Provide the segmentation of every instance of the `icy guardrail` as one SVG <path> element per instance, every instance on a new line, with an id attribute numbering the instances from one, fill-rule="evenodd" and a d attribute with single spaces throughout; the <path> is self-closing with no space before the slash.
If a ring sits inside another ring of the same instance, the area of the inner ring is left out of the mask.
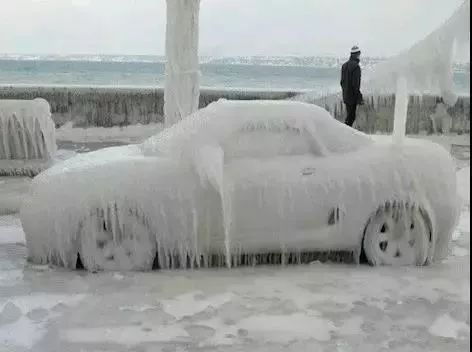
<path id="1" fill-rule="evenodd" d="M 52 160 L 56 152 L 55 131 L 55 125 L 51 117 L 51 113 L 49 104 L 46 100 L 38 98 L 33 100 L 0 100 L 0 175 L 4 176 L 15 175 L 19 175 L 34 176 L 48 166 Z"/>
<path id="2" fill-rule="evenodd" d="M 164 92 L 162 88 L 114 87 L 75 87 L 57 86 L 53 87 L 25 86 L 2 86 L 0 90 L 0 99 L 32 99 L 39 97 L 46 99 L 51 105 L 52 118 L 58 127 L 72 121 L 73 127 L 102 127 L 123 126 L 139 124 L 163 123 Z M 441 120 L 448 120 L 451 125 L 446 129 L 451 132 L 467 133 L 470 129 L 470 100 L 468 96 L 460 97 L 454 106 L 446 108 L 446 113 L 436 114 L 438 97 L 431 95 L 423 96 L 411 96 L 408 110 L 407 133 L 436 132 L 441 132 L 445 128 Z M 278 100 L 293 99 L 315 104 L 327 108 L 336 119 L 344 121 L 345 115 L 344 106 L 341 98 L 335 95 L 320 97 L 310 94 L 292 91 L 232 90 L 202 89 L 200 96 L 200 107 L 204 107 L 214 101 L 224 98 L 230 100 Z M 375 132 L 390 133 L 393 128 L 393 117 L 395 98 L 393 94 L 370 97 L 366 96 L 366 105 L 359 109 L 356 128 L 362 131 L 371 133 Z"/>

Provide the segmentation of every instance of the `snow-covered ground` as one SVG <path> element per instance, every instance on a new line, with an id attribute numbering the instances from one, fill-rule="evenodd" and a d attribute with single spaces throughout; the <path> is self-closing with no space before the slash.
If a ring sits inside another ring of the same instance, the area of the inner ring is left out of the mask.
<path id="1" fill-rule="evenodd" d="M 14 214 L 0 216 L 0 352 L 33 351 L 37 352 L 170 351 L 343 351 L 467 351 L 470 344 L 470 166 L 462 167 L 457 172 L 460 192 L 464 199 L 464 207 L 448 259 L 442 263 L 427 267 L 391 268 L 315 263 L 307 266 L 289 267 L 273 267 L 141 273 L 107 273 L 93 274 L 27 264 L 24 236 L 18 216 Z M 0 183 L 0 201 L 18 202 L 28 183 L 25 179 L 1 178 Z M 98 141 L 75 139 L 76 146 L 59 140 L 59 145 L 81 152 L 99 147 Z M 451 144 L 469 144 L 469 136 L 439 138 L 439 142 L 449 149 Z M 63 159 L 73 155 L 73 151 L 61 150 L 58 158 Z M 101 143 L 120 142 L 115 137 Z"/>
<path id="2" fill-rule="evenodd" d="M 117 127 L 106 128 L 102 127 L 76 128 L 72 127 L 72 123 L 68 123 L 56 130 L 56 138 L 59 142 L 78 143 L 108 143 L 112 142 L 133 143 L 138 143 L 143 141 L 143 140 L 156 134 L 163 129 L 163 124 L 155 124 L 141 125 L 139 124 L 122 127 L 115 126 Z"/>

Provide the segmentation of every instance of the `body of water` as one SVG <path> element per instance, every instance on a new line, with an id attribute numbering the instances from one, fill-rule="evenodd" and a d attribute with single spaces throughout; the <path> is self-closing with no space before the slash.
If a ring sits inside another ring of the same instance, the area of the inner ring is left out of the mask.
<path id="1" fill-rule="evenodd" d="M 165 64 L 161 63 L 127 62 L 56 61 L 40 60 L 0 60 L 0 84 L 57 85 L 114 86 L 131 86 L 162 87 L 164 83 Z M 320 93 L 329 93 L 339 89 L 339 68 L 323 68 L 300 66 L 279 66 L 228 64 L 201 64 L 201 85 L 205 87 L 220 88 L 239 88 L 265 90 L 308 90 Z M 470 85 L 467 73 L 455 73 L 456 92 L 469 95 Z"/>

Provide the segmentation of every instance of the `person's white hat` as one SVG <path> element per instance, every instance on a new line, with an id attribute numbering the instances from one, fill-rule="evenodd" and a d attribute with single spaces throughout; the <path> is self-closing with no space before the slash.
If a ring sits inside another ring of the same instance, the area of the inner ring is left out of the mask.
<path id="1" fill-rule="evenodd" d="M 351 50 L 351 54 L 360 53 L 361 51 L 359 47 L 359 46 L 356 45 L 352 47 Z"/>

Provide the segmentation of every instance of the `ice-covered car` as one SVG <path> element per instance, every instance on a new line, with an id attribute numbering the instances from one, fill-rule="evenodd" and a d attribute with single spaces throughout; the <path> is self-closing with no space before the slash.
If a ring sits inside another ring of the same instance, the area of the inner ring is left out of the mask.
<path id="1" fill-rule="evenodd" d="M 400 145 L 391 144 L 390 139 L 376 140 L 337 121 L 324 109 L 314 105 L 295 102 L 253 101 L 222 101 L 212 104 L 139 145 L 110 148 L 74 157 L 45 171 L 34 179 L 30 195 L 21 212 L 21 219 L 26 236 L 29 260 L 35 263 L 52 263 L 74 269 L 79 261 L 87 270 L 142 270 L 219 265 L 235 266 L 246 263 L 302 260 L 308 252 L 349 252 L 358 261 L 363 255 L 372 265 L 424 265 L 445 257 L 458 214 L 455 169 L 451 156 L 441 146 L 424 141 L 407 139 Z"/>

